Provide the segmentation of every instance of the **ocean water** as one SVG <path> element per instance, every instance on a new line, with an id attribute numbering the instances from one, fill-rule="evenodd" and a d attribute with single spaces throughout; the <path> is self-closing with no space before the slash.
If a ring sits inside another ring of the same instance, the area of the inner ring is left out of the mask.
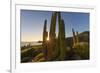
<path id="1" fill-rule="evenodd" d="M 36 42 L 21 42 L 21 47 L 29 45 L 31 46 L 38 45 L 42 45 L 42 43 Z"/>

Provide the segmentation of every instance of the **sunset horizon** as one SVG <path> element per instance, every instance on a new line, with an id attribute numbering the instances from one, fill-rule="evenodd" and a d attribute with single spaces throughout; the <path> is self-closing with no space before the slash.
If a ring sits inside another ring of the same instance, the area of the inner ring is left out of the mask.
<path id="1" fill-rule="evenodd" d="M 44 20 L 47 19 L 47 25 L 48 23 L 47 27 L 48 29 L 47 31 L 49 32 L 50 25 L 51 19 L 50 21 L 51 17 L 52 11 L 42 11 L 26 10 L 21 10 L 21 41 L 24 42 L 22 41 L 26 42 L 25 41 L 29 42 L 36 41 L 43 41 L 42 35 L 43 31 L 43 29 L 42 29 L 44 24 Z M 66 39 L 67 37 L 71 37 L 72 36 L 72 32 L 71 30 L 72 28 L 77 29 L 79 30 L 76 30 L 80 33 L 84 31 L 89 31 L 89 15 L 88 13 L 72 12 L 61 12 L 61 14 L 63 18 L 65 21 L 65 26 L 66 30 L 65 31 L 66 35 Z M 56 38 L 58 35 L 58 25 L 55 27 L 57 28 L 56 31 Z"/>
<path id="2" fill-rule="evenodd" d="M 20 43 L 21 51 L 21 63 L 35 62 L 39 62 L 56 61 L 60 61 L 77 60 L 85 60 L 90 59 L 89 52 L 90 52 L 89 41 L 90 37 L 89 39 L 90 34 L 89 27 L 89 13 L 75 12 L 63 12 L 49 11 L 45 11 L 27 10 L 21 10 L 21 45 Z"/>

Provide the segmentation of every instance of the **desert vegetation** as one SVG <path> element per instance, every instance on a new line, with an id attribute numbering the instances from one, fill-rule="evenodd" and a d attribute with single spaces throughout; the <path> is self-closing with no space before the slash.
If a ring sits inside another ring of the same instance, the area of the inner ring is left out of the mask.
<path id="1" fill-rule="evenodd" d="M 26 46 L 21 47 L 21 63 L 32 62 L 40 62 L 55 61 L 61 61 L 76 60 L 85 60 L 89 59 L 89 54 L 90 56 L 89 51 L 90 51 L 89 46 L 89 31 L 85 31 L 80 33 L 73 28 L 72 29 L 73 36 L 72 37 L 68 37 L 64 36 L 68 34 L 65 34 L 65 28 L 66 30 L 64 20 L 61 16 L 61 13 L 59 12 L 53 12 L 51 17 L 50 32 L 47 31 L 47 20 L 44 20 L 43 35 L 43 41 L 40 43 L 42 43 L 41 45 L 37 45 L 31 46 L 30 44 Z M 58 27 L 59 25 L 58 37 L 56 37 L 56 22 L 58 16 Z M 48 38 L 49 36 L 49 40 Z"/>

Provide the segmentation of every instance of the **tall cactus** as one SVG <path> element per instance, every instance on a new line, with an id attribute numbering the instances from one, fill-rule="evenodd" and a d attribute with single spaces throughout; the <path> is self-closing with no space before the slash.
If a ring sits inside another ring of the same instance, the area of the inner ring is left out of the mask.
<path id="1" fill-rule="evenodd" d="M 45 56 L 46 59 L 47 53 L 47 39 L 48 35 L 47 28 L 47 20 L 44 21 L 44 22 L 43 35 L 43 50 L 42 50 Z"/>
<path id="2" fill-rule="evenodd" d="M 73 37 L 73 49 L 75 47 L 76 43 L 76 37 L 74 29 L 72 27 Z"/>
<path id="3" fill-rule="evenodd" d="M 78 31 L 76 31 L 76 35 L 74 29 L 72 27 L 73 37 L 73 48 L 75 48 L 76 44 L 80 43 L 79 42 Z"/>
<path id="4" fill-rule="evenodd" d="M 66 47 L 65 44 L 66 46 L 65 39 L 65 26 L 64 21 L 65 20 L 61 19 L 61 15 L 59 11 L 58 13 L 58 17 L 59 29 L 58 38 L 59 42 L 60 54 L 60 60 L 64 60 L 66 56 Z"/>
<path id="5" fill-rule="evenodd" d="M 44 23 L 43 35 L 43 43 L 45 43 L 47 39 L 48 35 L 47 28 L 47 20 L 45 20 Z"/>
<path id="6" fill-rule="evenodd" d="M 56 32 L 55 34 L 56 28 L 56 21 L 57 13 L 55 12 L 52 14 L 50 27 L 49 38 L 49 42 L 48 55 L 48 60 L 52 60 L 52 59 L 54 55 L 54 51 L 53 50 L 55 49 L 56 45 Z"/>
<path id="7" fill-rule="evenodd" d="M 76 31 L 76 42 L 78 45 L 79 42 L 78 31 Z"/>
<path id="8" fill-rule="evenodd" d="M 57 13 L 55 11 L 52 15 L 50 27 L 50 31 L 49 36 L 50 36 L 50 40 L 51 42 L 54 38 L 55 40 L 56 35 L 55 30 L 56 32 L 56 21 Z"/>

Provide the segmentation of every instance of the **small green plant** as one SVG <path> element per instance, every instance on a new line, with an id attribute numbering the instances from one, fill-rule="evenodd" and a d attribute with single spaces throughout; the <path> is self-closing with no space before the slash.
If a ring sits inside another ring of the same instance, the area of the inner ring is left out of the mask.
<path id="1" fill-rule="evenodd" d="M 75 48 L 75 52 L 83 59 L 89 59 L 89 44 L 87 43 L 80 43 L 76 45 Z"/>
<path id="2" fill-rule="evenodd" d="M 45 58 L 43 53 L 39 53 L 38 56 L 37 54 L 35 58 L 34 56 L 34 60 L 33 58 L 32 62 L 38 62 L 45 61 Z"/>

